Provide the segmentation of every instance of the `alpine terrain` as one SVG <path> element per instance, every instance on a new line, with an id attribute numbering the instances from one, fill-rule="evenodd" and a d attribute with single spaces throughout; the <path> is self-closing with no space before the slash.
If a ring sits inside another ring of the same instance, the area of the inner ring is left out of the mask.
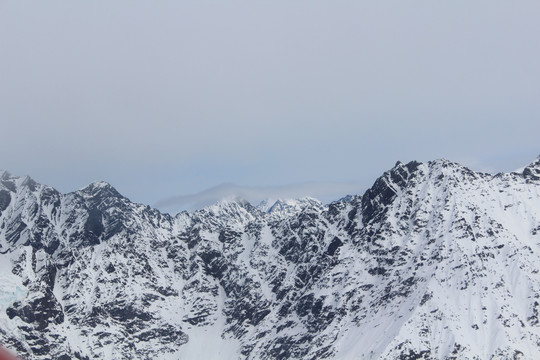
<path id="1" fill-rule="evenodd" d="M 104 181 L 65 195 L 28 177 L 16 177 L 0 171 L 0 343 L 27 359 L 498 359 L 540 359 L 540 158 L 519 172 L 492 174 L 476 172 L 447 160 L 396 165 L 380 177 L 363 195 L 349 196 L 325 206 L 312 198 L 261 203 L 258 207 L 242 200 L 224 201 L 198 211 L 169 215 L 144 205 L 133 203 Z"/>

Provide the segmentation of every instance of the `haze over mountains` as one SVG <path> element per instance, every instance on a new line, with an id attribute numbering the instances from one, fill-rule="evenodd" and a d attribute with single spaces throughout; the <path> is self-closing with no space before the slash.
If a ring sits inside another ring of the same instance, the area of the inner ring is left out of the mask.
<path id="1" fill-rule="evenodd" d="M 224 200 L 244 199 L 256 205 L 262 202 L 274 202 L 278 199 L 294 199 L 306 197 L 314 197 L 324 203 L 329 203 L 348 194 L 354 194 L 364 187 L 358 183 L 352 182 L 347 183 L 331 182 L 313 182 L 278 186 L 257 187 L 251 186 L 242 186 L 231 183 L 222 184 L 192 195 L 175 196 L 163 199 L 154 204 L 154 207 L 167 212 L 175 213 L 184 210 L 198 210 L 215 203 Z"/>
<path id="2" fill-rule="evenodd" d="M 540 157 L 518 172 L 494 174 L 477 172 L 447 160 L 399 163 L 380 177 L 364 194 L 357 194 L 325 205 L 311 198 L 262 203 L 257 207 L 244 200 L 222 201 L 201 210 L 170 215 L 144 205 L 133 203 L 106 182 L 95 182 L 76 192 L 62 194 L 29 178 L 0 172 L 0 342 L 30 359 L 412 359 L 512 358 L 535 359 L 540 358 L 540 261 Z"/>

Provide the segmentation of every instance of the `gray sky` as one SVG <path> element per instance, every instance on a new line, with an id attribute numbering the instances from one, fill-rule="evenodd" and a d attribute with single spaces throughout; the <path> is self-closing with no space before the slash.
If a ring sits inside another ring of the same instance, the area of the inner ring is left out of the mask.
<path id="1" fill-rule="evenodd" d="M 0 167 L 18 175 L 27 174 L 66 193 L 96 180 L 106 180 L 135 201 L 153 205 L 162 199 L 198 193 L 225 182 L 266 189 L 306 183 L 325 184 L 326 196 L 335 189 L 336 197 L 356 183 L 360 193 L 397 161 L 426 160 L 444 157 L 478 170 L 505 171 L 524 166 L 540 153 L 540 2 L 534 1 L 281 1 L 127 1 L 97 2 L 0 0 Z"/>

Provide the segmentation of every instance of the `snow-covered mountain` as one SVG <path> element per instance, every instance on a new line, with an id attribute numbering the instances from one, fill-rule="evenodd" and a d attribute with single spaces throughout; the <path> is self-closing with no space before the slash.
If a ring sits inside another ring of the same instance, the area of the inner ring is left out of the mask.
<path id="1" fill-rule="evenodd" d="M 223 201 L 199 211 L 172 216 L 130 201 L 105 182 L 96 182 L 74 193 L 62 194 L 47 186 L 0 171 L 0 342 L 29 359 L 483 359 L 540 359 L 540 158 L 518 173 L 493 174 L 477 173 L 450 161 L 398 163 L 362 195 L 348 197 L 325 206 L 313 199 L 283 200 L 255 207 L 244 201 Z"/>

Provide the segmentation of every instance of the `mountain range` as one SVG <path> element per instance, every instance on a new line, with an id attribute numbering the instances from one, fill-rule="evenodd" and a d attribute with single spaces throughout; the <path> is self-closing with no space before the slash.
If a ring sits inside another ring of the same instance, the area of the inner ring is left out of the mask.
<path id="1" fill-rule="evenodd" d="M 399 163 L 385 173 L 363 194 L 351 195 L 326 205 L 313 198 L 264 202 L 256 206 L 240 199 L 222 201 L 200 210 L 171 215 L 129 200 L 106 182 L 96 182 L 66 195 L 31 179 L 0 172 L 0 343 L 27 359 L 462 359 L 540 359 L 540 157 L 518 172 L 493 174 L 476 172 L 449 160 Z"/>

